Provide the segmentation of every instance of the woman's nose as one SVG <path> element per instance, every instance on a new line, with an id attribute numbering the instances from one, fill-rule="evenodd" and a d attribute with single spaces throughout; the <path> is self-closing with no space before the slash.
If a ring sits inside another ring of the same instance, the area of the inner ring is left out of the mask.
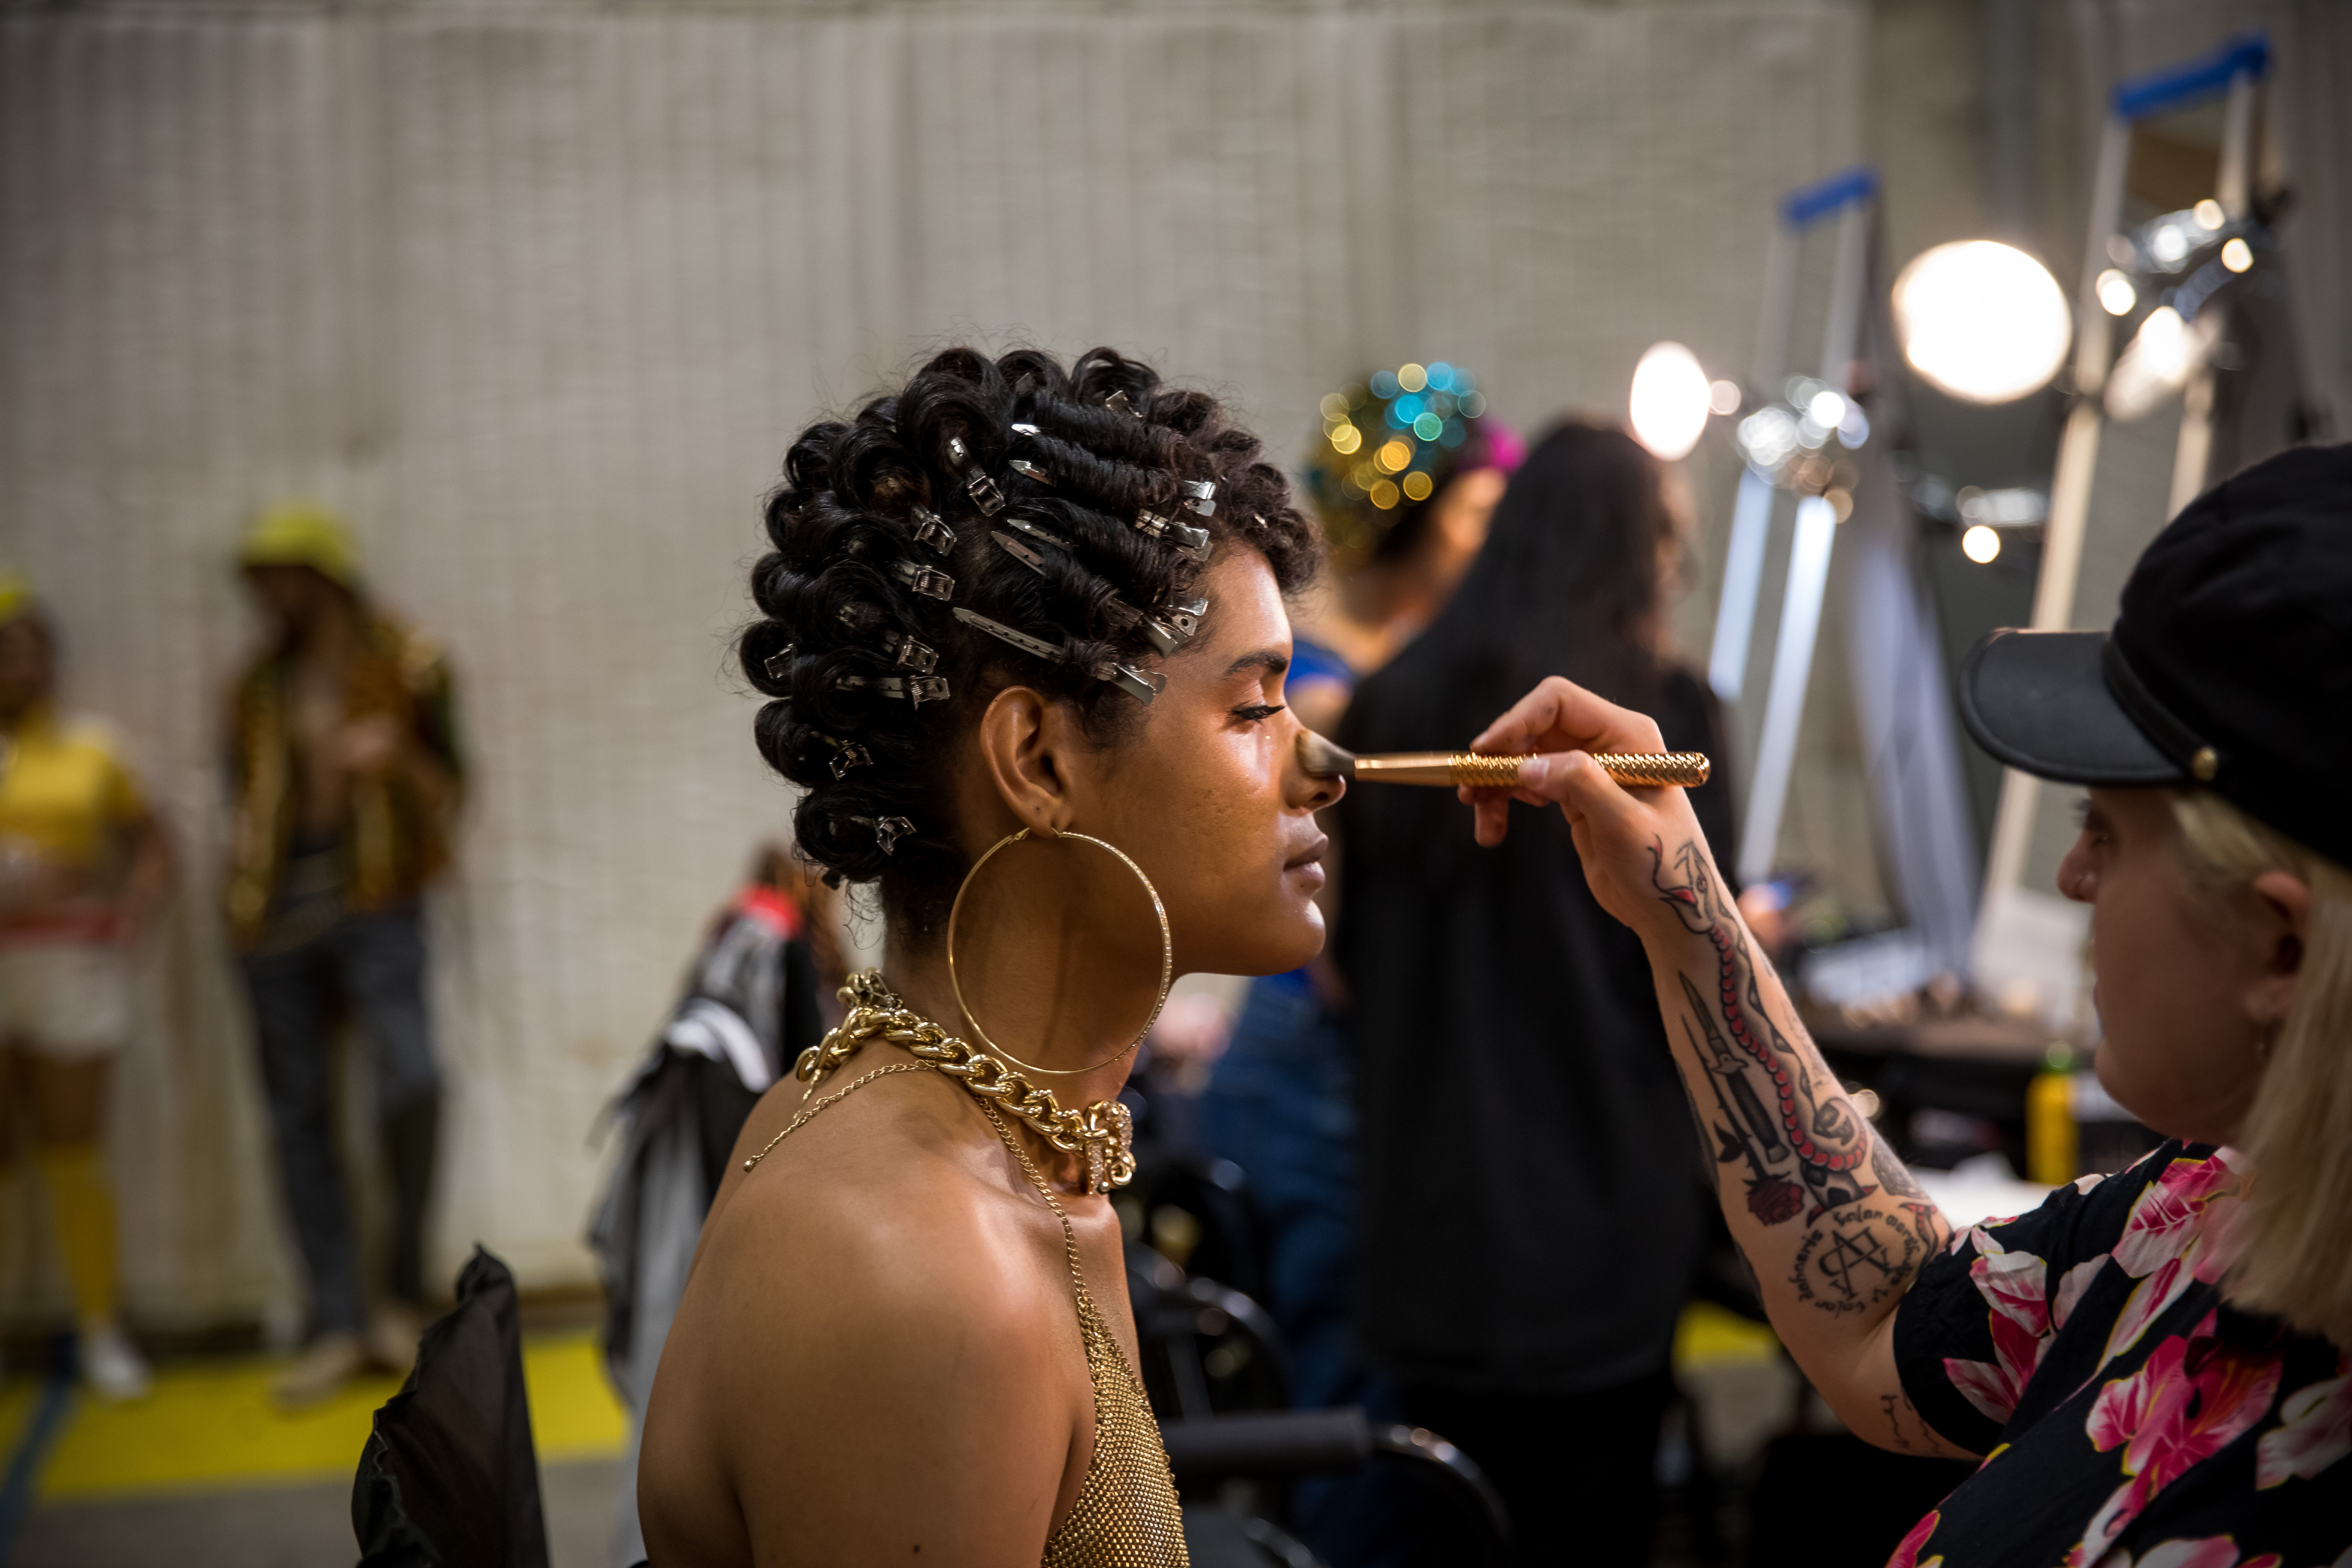
<path id="1" fill-rule="evenodd" d="M 2076 901 L 2092 902 L 2095 895 L 2097 877 L 2087 845 L 2087 834 L 2079 837 L 2062 861 L 2055 879 L 2057 889 L 2064 897 Z"/>

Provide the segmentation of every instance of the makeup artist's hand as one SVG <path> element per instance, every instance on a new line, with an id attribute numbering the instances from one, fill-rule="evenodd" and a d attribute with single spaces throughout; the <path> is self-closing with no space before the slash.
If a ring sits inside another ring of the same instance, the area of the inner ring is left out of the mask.
<path id="1" fill-rule="evenodd" d="M 1592 752 L 1655 752 L 1666 750 L 1655 721 L 1643 714 L 1616 706 L 1559 677 L 1548 678 L 1472 742 L 1471 750 L 1485 753 L 1542 752 L 1522 767 L 1520 785 L 1514 789 L 1462 789 L 1459 795 L 1476 811 L 1475 835 L 1481 846 L 1498 846 L 1507 835 L 1510 801 L 1559 805 L 1570 825 L 1591 888 L 1604 909 L 1639 933 L 1680 934 L 1685 928 L 1660 899 L 1656 879 L 1660 860 L 1695 844 L 1705 853 L 1704 836 L 1681 788 L 1628 788 L 1618 784 L 1590 758 Z"/>

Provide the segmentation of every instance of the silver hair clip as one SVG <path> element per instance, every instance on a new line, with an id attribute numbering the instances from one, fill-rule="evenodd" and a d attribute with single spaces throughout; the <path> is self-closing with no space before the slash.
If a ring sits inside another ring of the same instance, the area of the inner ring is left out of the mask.
<path id="1" fill-rule="evenodd" d="M 1007 516 L 1003 521 L 1010 526 L 1032 538 L 1054 546 L 1066 552 L 1071 551 L 1071 545 L 1064 539 L 1053 532 L 1017 516 Z"/>
<path id="2" fill-rule="evenodd" d="M 1215 511 L 1214 493 L 1215 486 L 1213 482 L 1180 480 L 1177 487 L 1180 494 L 1189 498 L 1181 503 L 1202 517 L 1213 517 Z"/>
<path id="3" fill-rule="evenodd" d="M 788 644 L 763 658 L 762 668 L 770 680 L 781 682 L 785 679 L 790 658 L 793 656 L 795 645 Z"/>
<path id="4" fill-rule="evenodd" d="M 1142 670 L 1129 665 L 1103 663 L 1094 667 L 1092 673 L 1095 679 L 1112 682 L 1120 689 L 1149 707 L 1165 686 L 1167 678 L 1160 672 Z"/>
<path id="5" fill-rule="evenodd" d="M 834 749 L 835 754 L 830 763 L 831 770 L 835 780 L 842 779 L 851 768 L 871 764 L 872 758 L 861 744 L 839 740 L 822 731 L 812 731 L 821 741 Z"/>
<path id="6" fill-rule="evenodd" d="M 1125 391 L 1121 390 L 1113 393 L 1105 402 L 1104 406 L 1108 410 L 1128 415 L 1139 422 L 1145 417 L 1140 411 L 1133 407 Z"/>
<path id="7" fill-rule="evenodd" d="M 869 690 L 882 697 L 904 700 L 918 710 L 925 701 L 945 701 L 950 694 L 946 679 L 937 676 L 889 677 L 842 675 L 835 678 L 835 688 L 838 690 Z"/>
<path id="8" fill-rule="evenodd" d="M 885 816 L 879 819 L 853 816 L 845 819 L 874 830 L 882 853 L 887 857 L 892 855 L 897 840 L 911 836 L 915 831 L 914 826 L 909 819 L 902 816 Z"/>
<path id="9" fill-rule="evenodd" d="M 942 556 L 951 555 L 957 542 L 956 533 L 942 520 L 924 507 L 918 504 L 911 508 L 910 520 L 915 539 Z"/>
<path id="10" fill-rule="evenodd" d="M 1139 630 L 1164 658 L 1174 654 L 1197 629 L 1197 620 L 1190 617 L 1171 616 L 1171 620 L 1192 619 L 1192 624 L 1180 632 L 1175 626 L 1147 615 L 1115 596 L 1105 604 L 1104 612 L 1113 624 L 1124 629 Z"/>
<path id="11" fill-rule="evenodd" d="M 1033 423 L 1022 422 L 1014 422 L 1009 427 L 1013 433 L 1034 438 L 1040 437 L 1042 433 L 1039 427 Z"/>
<path id="12" fill-rule="evenodd" d="M 947 574 L 911 560 L 903 559 L 893 563 L 892 572 L 915 593 L 944 601 L 951 599 L 956 586 L 954 578 Z"/>
<path id="13" fill-rule="evenodd" d="M 1147 509 L 1138 512 L 1133 525 L 1139 531 L 1170 545 L 1194 561 L 1206 563 L 1213 548 L 1210 534 L 1206 530 L 1185 524 Z"/>
<path id="14" fill-rule="evenodd" d="M 1188 640 L 1197 633 L 1200 620 L 1208 607 L 1205 596 L 1188 600 L 1169 599 L 1163 602 L 1160 609 L 1160 617 L 1183 640 Z"/>
<path id="15" fill-rule="evenodd" d="M 937 651 L 908 635 L 885 629 L 879 639 L 882 650 L 899 666 L 927 675 L 934 670 L 938 657 Z"/>
<path id="16" fill-rule="evenodd" d="M 1042 558 L 1016 539 L 1002 531 L 992 531 L 992 539 L 1011 555 L 1041 575 L 1045 574 L 1048 569 Z"/>
<path id="17" fill-rule="evenodd" d="M 1004 501 L 1002 493 L 992 479 L 984 473 L 966 471 L 965 476 L 965 489 L 982 514 L 992 516 L 1003 509 Z M 949 455 L 960 471 L 970 468 L 970 453 L 960 437 L 950 436 L 948 440 Z"/>
<path id="18" fill-rule="evenodd" d="M 1052 487 L 1056 483 L 1044 468 L 1024 459 L 1015 458 L 1008 460 L 1008 466 L 1017 472 L 1035 482 Z"/>
<path id="19" fill-rule="evenodd" d="M 1066 649 L 1020 631 L 965 608 L 958 607 L 953 613 L 958 619 L 1020 650 L 1042 658 L 1058 661 L 1067 658 Z"/>

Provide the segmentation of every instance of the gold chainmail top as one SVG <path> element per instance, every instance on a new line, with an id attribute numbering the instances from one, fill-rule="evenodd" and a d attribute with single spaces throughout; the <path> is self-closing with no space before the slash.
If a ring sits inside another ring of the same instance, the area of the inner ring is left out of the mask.
<path id="1" fill-rule="evenodd" d="M 1073 1226 L 1050 1185 L 988 1097 L 974 1095 L 997 1134 L 1062 1226 L 1076 1315 L 1093 1392 L 1096 1430 L 1087 1477 L 1071 1510 L 1046 1542 L 1041 1568 L 1190 1568 L 1180 1509 L 1159 1427 L 1142 1383 L 1094 1302 L 1083 1274 Z M 762 1151 L 745 1162 L 747 1170 L 811 1118 L 877 1078 L 908 1071 L 940 1071 L 934 1062 L 919 1061 L 878 1068 L 803 1110 Z"/>

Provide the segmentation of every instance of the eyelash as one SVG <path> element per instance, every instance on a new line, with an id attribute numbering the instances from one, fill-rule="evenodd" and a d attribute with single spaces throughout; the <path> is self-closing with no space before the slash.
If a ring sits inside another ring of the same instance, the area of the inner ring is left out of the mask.
<path id="1" fill-rule="evenodd" d="M 1265 705 L 1261 704 L 1236 708 L 1231 710 L 1232 717 L 1245 722 L 1259 721 L 1284 710 L 1284 705 Z"/>

